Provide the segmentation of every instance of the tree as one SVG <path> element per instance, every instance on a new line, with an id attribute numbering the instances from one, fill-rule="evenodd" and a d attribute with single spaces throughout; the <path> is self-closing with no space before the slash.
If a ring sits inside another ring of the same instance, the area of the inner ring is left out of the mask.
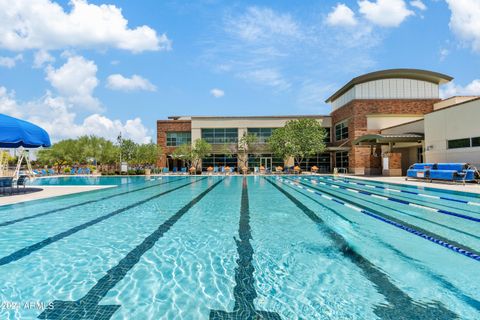
<path id="1" fill-rule="evenodd" d="M 137 145 L 132 140 L 128 139 L 121 139 L 120 150 L 123 162 L 124 161 L 130 162 L 134 160 L 137 150 Z"/>
<path id="2" fill-rule="evenodd" d="M 324 141 L 327 133 L 321 125 L 321 123 L 314 119 L 306 119 L 289 120 L 284 127 L 276 129 L 268 140 L 268 144 L 272 152 L 278 156 L 286 159 L 289 157 L 293 157 L 298 165 L 302 163 L 304 159 L 313 155 L 324 151 L 326 146 Z"/>
<path id="3" fill-rule="evenodd" d="M 250 153 L 255 154 L 256 150 L 256 146 L 258 145 L 258 137 L 255 135 L 250 133 L 246 133 L 244 132 L 243 136 L 239 139 L 238 146 L 238 160 L 240 161 L 242 170 L 245 167 L 247 167 L 248 159 L 248 154 Z"/>
<path id="4" fill-rule="evenodd" d="M 197 139 L 193 144 L 191 150 L 191 163 L 193 167 L 198 168 L 199 163 L 201 159 L 210 155 L 212 150 L 212 146 L 206 140 L 202 139 Z"/>
<path id="5" fill-rule="evenodd" d="M 147 144 L 142 144 L 137 146 L 136 148 L 135 163 L 143 167 L 150 166 L 154 165 L 157 161 L 162 152 L 162 150 L 157 144 L 151 143 Z"/>
<path id="6" fill-rule="evenodd" d="M 171 155 L 173 159 L 181 160 L 185 161 L 187 166 L 190 167 L 192 164 L 192 146 L 189 144 L 182 144 L 173 151 L 172 155 Z"/>

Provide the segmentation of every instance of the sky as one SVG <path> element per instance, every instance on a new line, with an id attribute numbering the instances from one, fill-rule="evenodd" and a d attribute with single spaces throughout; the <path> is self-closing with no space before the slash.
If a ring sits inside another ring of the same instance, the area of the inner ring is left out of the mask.
<path id="1" fill-rule="evenodd" d="M 0 1 L 0 112 L 32 121 L 44 127 L 50 134 L 53 141 L 89 134 L 94 134 L 114 140 L 119 134 L 140 143 L 152 141 L 156 135 L 156 120 L 173 115 L 269 115 L 328 114 L 331 108 L 323 101 L 352 78 L 365 73 L 389 68 L 417 68 L 440 72 L 455 77 L 454 81 L 441 87 L 441 97 L 480 94 L 480 0 L 371 0 L 343 1 L 339 0 L 263 1 L 202 0 L 192 1 L 36 0 Z"/>

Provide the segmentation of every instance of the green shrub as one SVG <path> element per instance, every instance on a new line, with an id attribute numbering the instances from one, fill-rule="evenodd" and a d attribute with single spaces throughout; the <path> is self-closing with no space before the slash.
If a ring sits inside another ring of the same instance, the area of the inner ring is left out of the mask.
<path id="1" fill-rule="evenodd" d="M 65 167 L 63 170 L 63 171 L 65 174 L 69 174 L 71 172 L 71 168 L 69 167 Z"/>

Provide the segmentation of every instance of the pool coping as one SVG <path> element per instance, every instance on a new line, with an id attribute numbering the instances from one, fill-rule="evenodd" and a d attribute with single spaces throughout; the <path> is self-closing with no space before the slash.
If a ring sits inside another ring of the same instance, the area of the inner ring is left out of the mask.
<path id="1" fill-rule="evenodd" d="M 71 195 L 81 193 L 98 190 L 109 188 L 117 187 L 117 185 L 90 185 L 86 186 L 72 185 L 50 186 L 45 186 L 42 185 L 38 186 L 29 186 L 29 187 L 41 189 L 41 191 L 30 193 L 24 194 L 22 193 L 9 196 L 4 196 L 0 197 L 0 207 L 9 205 L 16 204 L 38 200 L 42 200 L 51 198 Z"/>

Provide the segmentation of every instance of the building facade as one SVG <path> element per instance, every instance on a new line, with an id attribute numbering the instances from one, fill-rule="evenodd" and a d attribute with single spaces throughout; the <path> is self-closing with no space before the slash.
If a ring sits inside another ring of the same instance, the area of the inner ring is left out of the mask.
<path id="1" fill-rule="evenodd" d="M 166 120 L 157 120 L 157 142 L 165 152 L 158 164 L 161 167 L 167 167 L 171 169 L 182 167 L 186 164 L 181 160 L 175 159 L 171 156 L 175 149 L 181 145 L 202 138 L 212 145 L 212 155 L 201 160 L 202 171 L 211 166 L 228 166 L 240 169 L 246 163 L 251 171 L 255 167 L 264 166 L 270 168 L 277 166 L 295 166 L 294 159 L 280 159 L 269 151 L 266 142 L 276 128 L 283 127 L 287 121 L 295 119 L 306 118 L 316 119 L 325 128 L 328 138 L 326 142 L 330 144 L 331 118 L 327 116 L 308 115 L 304 116 L 220 116 L 216 117 L 210 116 L 173 116 Z M 331 172 L 332 161 L 330 152 L 315 155 L 300 164 L 306 170 L 315 165 L 325 172 Z M 237 152 L 239 139 L 245 134 L 252 134 L 256 136 L 258 143 L 254 150 L 246 154 L 249 159 L 244 159 L 245 154 Z"/>
<path id="2" fill-rule="evenodd" d="M 480 164 L 479 154 L 480 118 L 480 101 L 478 97 L 454 97 L 444 100 L 440 99 L 439 86 L 453 80 L 450 76 L 430 71 L 414 69 L 392 69 L 370 73 L 354 78 L 333 94 L 325 101 L 332 106 L 332 114 L 325 116 L 217 117 L 171 117 L 157 122 L 157 142 L 167 153 L 160 161 L 158 165 L 170 168 L 183 165 L 170 156 L 174 149 L 183 143 L 188 143 L 202 137 L 214 146 L 212 156 L 202 160 L 202 167 L 227 165 L 238 167 L 240 162 L 239 155 L 227 150 L 235 150 L 239 138 L 245 133 L 254 133 L 264 145 L 257 154 L 248 155 L 249 167 L 262 165 L 269 167 L 278 165 L 287 166 L 294 165 L 293 159 L 279 159 L 269 152 L 265 142 L 275 128 L 282 127 L 287 120 L 305 117 L 317 119 L 326 128 L 329 135 L 326 153 L 316 155 L 301 166 L 307 170 L 314 165 L 329 173 L 335 167 L 359 175 L 403 175 L 412 163 L 426 161 L 433 162 L 450 161 Z"/>

